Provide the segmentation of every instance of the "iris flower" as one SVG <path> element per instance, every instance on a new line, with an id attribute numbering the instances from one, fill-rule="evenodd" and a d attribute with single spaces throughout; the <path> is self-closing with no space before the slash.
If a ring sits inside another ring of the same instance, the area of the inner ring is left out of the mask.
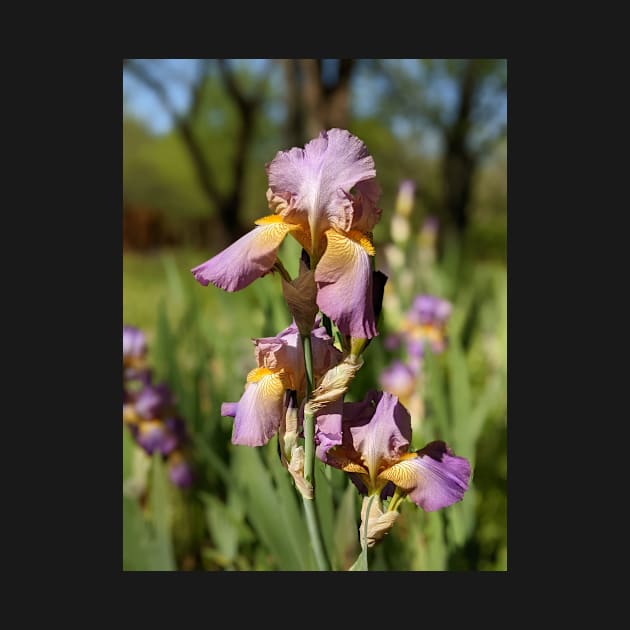
<path id="1" fill-rule="evenodd" d="M 169 477 L 172 483 L 181 488 L 187 488 L 191 486 L 194 480 L 193 470 L 190 464 L 185 458 L 180 451 L 174 451 L 170 456 L 168 460 L 168 471 Z"/>
<path id="2" fill-rule="evenodd" d="M 147 347 L 145 335 L 140 329 L 132 326 L 125 325 L 123 328 L 123 368 L 132 367 L 141 367 L 147 352 Z"/>
<path id="3" fill-rule="evenodd" d="M 443 352 L 446 346 L 446 324 L 452 312 L 452 305 L 447 301 L 431 295 L 419 295 L 415 299 L 402 327 L 403 331 L 406 335 L 408 340 L 407 347 L 409 354 L 414 358 L 422 358 L 425 340 L 429 342 L 434 353 Z"/>
<path id="4" fill-rule="evenodd" d="M 406 495 L 415 503 L 426 511 L 435 511 L 461 500 L 468 487 L 471 471 L 470 463 L 464 458 L 456 456 L 443 440 L 431 442 L 418 452 L 409 451 L 411 436 L 411 425 L 409 413 L 396 397 L 386 392 L 370 391 L 363 402 L 345 403 L 343 407 L 343 426 L 342 443 L 324 451 L 318 448 L 317 455 L 326 463 L 349 473 L 354 483 L 362 494 L 386 496 L 394 491 L 391 484 L 399 489 L 399 494 Z"/>
<path id="5" fill-rule="evenodd" d="M 255 339 L 257 367 L 248 374 L 245 390 L 239 402 L 235 403 L 223 403 L 220 415 L 235 417 L 232 439 L 233 444 L 252 446 L 261 446 L 267 443 L 279 429 L 286 412 L 286 390 L 293 390 L 297 392 L 299 402 L 304 397 L 306 388 L 303 348 L 297 326 L 294 323 L 275 337 Z M 332 345 L 332 340 L 323 326 L 318 326 L 311 332 L 311 340 L 314 375 L 316 379 L 341 360 L 341 353 Z"/>
<path id="6" fill-rule="evenodd" d="M 299 242 L 309 255 L 317 287 L 316 301 L 321 311 L 334 321 L 342 333 L 357 338 L 371 338 L 377 335 L 372 298 L 372 268 L 369 257 L 375 254 L 370 233 L 380 217 L 381 210 L 375 207 L 381 192 L 376 180 L 374 161 L 363 142 L 346 130 L 333 129 L 323 132 L 303 147 L 278 152 L 273 161 L 266 165 L 269 183 L 267 198 L 273 213 L 254 222 L 258 226 L 211 259 L 191 270 L 194 276 L 204 287 L 211 283 L 227 291 L 238 291 L 273 269 L 277 262 L 278 248 L 289 233 Z"/>

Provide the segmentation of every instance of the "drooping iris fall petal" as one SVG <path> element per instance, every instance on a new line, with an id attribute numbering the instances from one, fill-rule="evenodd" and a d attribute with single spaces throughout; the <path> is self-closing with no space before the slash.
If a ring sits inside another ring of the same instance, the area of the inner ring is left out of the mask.
<path id="1" fill-rule="evenodd" d="M 356 338 L 371 338 L 377 335 L 373 303 L 373 275 L 369 255 L 375 253 L 368 239 L 357 236 L 356 240 L 334 230 L 328 230 L 326 234 L 327 240 L 327 247 L 315 270 L 315 278 L 318 288 L 317 303 L 320 308 L 330 319 L 334 321 L 342 333 Z"/>
<path id="2" fill-rule="evenodd" d="M 234 424 L 232 436 L 232 443 L 239 445 L 254 446 L 261 446 L 267 443 L 278 431 L 284 410 L 284 392 L 287 387 L 285 374 L 258 367 L 250 373 L 244 394 L 238 403 L 224 403 L 222 410 L 223 415 L 234 415 Z"/>
<path id="3" fill-rule="evenodd" d="M 243 289 L 257 279 L 269 272 L 277 260 L 277 252 L 283 240 L 290 231 L 299 229 L 299 226 L 284 223 L 279 216 L 271 216 L 260 219 L 256 222 L 258 226 L 212 258 L 191 270 L 197 281 L 206 287 L 210 282 L 218 287 L 231 292 Z"/>
<path id="4" fill-rule="evenodd" d="M 409 492 L 409 498 L 426 511 L 434 511 L 448 506 L 462 499 L 465 492 L 468 488 L 471 472 L 470 464 L 466 458 L 455 456 L 450 448 L 442 441 L 435 441 L 430 443 L 418 452 L 408 454 L 405 459 L 381 473 L 381 478 L 390 480 L 396 485 Z"/>

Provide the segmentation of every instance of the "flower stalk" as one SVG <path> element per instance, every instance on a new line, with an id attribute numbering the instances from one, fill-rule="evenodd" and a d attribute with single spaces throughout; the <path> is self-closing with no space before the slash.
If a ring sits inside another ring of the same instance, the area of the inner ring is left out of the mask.
<path id="1" fill-rule="evenodd" d="M 315 502 L 315 480 L 314 469 L 315 459 L 314 455 L 315 443 L 315 414 L 308 409 L 306 404 L 304 418 L 304 478 L 307 484 L 311 484 L 314 498 L 310 499 L 302 495 L 309 534 L 319 571 L 331 571 L 324 547 Z M 310 399 L 313 389 L 313 367 L 311 341 L 310 335 L 301 335 L 303 346 L 307 387 L 306 400 Z"/>

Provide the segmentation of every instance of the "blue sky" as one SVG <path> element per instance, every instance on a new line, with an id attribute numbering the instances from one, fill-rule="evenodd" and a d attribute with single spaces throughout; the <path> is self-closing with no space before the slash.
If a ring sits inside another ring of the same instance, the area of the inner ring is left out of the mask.
<path id="1" fill-rule="evenodd" d="M 173 121 L 152 91 L 130 73 L 123 71 L 124 108 L 130 113 L 143 121 L 156 134 L 163 134 L 171 129 Z M 190 96 L 190 85 L 194 82 L 198 59 L 164 59 L 162 60 L 134 60 L 148 67 L 166 88 L 170 99 L 176 109 L 182 113 L 188 108 Z M 369 115 L 373 112 L 384 87 L 384 81 L 377 76 L 359 73 L 354 74 L 352 93 L 354 111 L 360 116 Z M 251 59 L 249 60 L 231 60 L 231 63 L 242 64 L 255 74 L 266 71 L 278 92 L 282 90 L 283 78 L 281 69 L 274 63 L 267 59 Z M 438 99 L 448 109 L 453 109 L 457 95 L 456 88 L 448 81 L 436 81 L 431 85 L 432 97 Z M 393 132 L 402 137 L 408 133 L 411 122 L 399 116 L 392 121 Z M 431 153 L 439 149 L 439 140 L 437 135 L 428 131 L 424 134 L 425 140 L 425 150 Z M 421 72 L 415 60 L 392 60 L 392 63 L 400 64 L 412 75 Z M 491 126 L 505 124 L 507 116 L 507 103 L 504 102 Z M 281 120 L 284 115 L 283 105 L 280 103 L 269 111 L 271 115 Z"/>

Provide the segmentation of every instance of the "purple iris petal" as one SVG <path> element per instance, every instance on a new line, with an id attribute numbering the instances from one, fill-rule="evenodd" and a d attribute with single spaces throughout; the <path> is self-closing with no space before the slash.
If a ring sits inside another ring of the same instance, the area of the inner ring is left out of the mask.
<path id="1" fill-rule="evenodd" d="M 400 335 L 396 334 L 389 334 L 384 340 L 384 346 L 387 350 L 392 351 L 396 350 L 400 347 L 401 343 L 401 339 Z"/>
<path id="2" fill-rule="evenodd" d="M 368 339 L 377 336 L 377 331 L 374 310 L 372 265 L 368 253 L 360 243 L 333 230 L 328 230 L 327 235 L 327 247 L 315 270 L 315 278 L 318 288 L 317 303 L 320 308 L 338 327 L 343 334 L 358 338 Z"/>
<path id="3" fill-rule="evenodd" d="M 193 472 L 192 468 L 188 462 L 184 460 L 178 460 L 169 465 L 169 477 L 172 483 L 181 488 L 187 488 L 191 486 L 194 480 Z"/>
<path id="4" fill-rule="evenodd" d="M 374 179 L 376 174 L 373 160 L 362 141 L 347 131 L 339 128 L 320 132 L 320 136 L 306 144 L 304 148 L 293 148 L 288 151 L 280 151 L 266 167 L 271 191 L 276 195 L 292 199 L 285 215 L 295 212 L 302 215 L 302 220 L 307 217 L 313 234 L 320 233 L 330 225 L 347 232 L 351 228 L 353 217 L 352 197 L 347 193 L 359 183 Z M 374 187 L 361 187 L 362 203 L 360 220 L 368 222 L 369 207 L 376 195 Z"/>
<path id="5" fill-rule="evenodd" d="M 296 325 L 293 323 L 274 337 L 254 339 L 258 367 L 266 367 L 273 370 L 284 369 L 290 376 L 293 387 L 296 391 L 302 391 L 305 386 L 305 374 L 303 348 L 301 338 Z M 332 339 L 322 325 L 311 331 L 311 343 L 314 374 L 320 376 L 333 366 L 340 362 L 342 354 L 333 345 Z"/>
<path id="6" fill-rule="evenodd" d="M 409 494 L 410 499 L 426 511 L 434 511 L 448 506 L 462 499 L 465 492 L 468 488 L 471 472 L 470 463 L 465 458 L 454 455 L 449 447 L 442 441 L 435 441 L 426 445 L 422 450 L 418 451 L 418 458 L 406 461 L 405 465 L 412 467 L 417 475 L 417 486 Z"/>
<path id="7" fill-rule="evenodd" d="M 429 325 L 444 324 L 451 314 L 452 310 L 452 305 L 447 301 L 432 295 L 418 295 L 414 301 L 409 314 L 411 320 L 424 325 Z"/>
<path id="8" fill-rule="evenodd" d="M 380 219 L 382 210 L 376 206 L 381 194 L 381 188 L 375 179 L 360 182 L 355 186 L 356 192 L 353 204 L 353 219 L 351 228 L 366 233 L 371 232 Z"/>
<path id="9" fill-rule="evenodd" d="M 225 411 L 235 411 L 232 439 L 233 444 L 249 446 L 261 446 L 265 444 L 277 433 L 284 414 L 284 388 L 275 375 L 264 377 L 259 382 L 248 383 L 244 393 L 234 410 L 232 406 Z"/>
<path id="10" fill-rule="evenodd" d="M 340 399 L 327 405 L 322 409 L 317 412 L 315 417 L 316 425 L 315 441 L 316 445 L 316 456 L 326 463 L 327 457 L 327 453 L 329 449 L 342 443 L 342 426 L 343 400 Z M 302 406 L 301 416 L 303 419 L 303 408 Z"/>
<path id="11" fill-rule="evenodd" d="M 410 367 L 399 360 L 396 360 L 382 372 L 380 378 L 380 383 L 384 389 L 398 397 L 405 397 L 410 395 L 414 390 L 416 386 L 416 376 Z"/>
<path id="12" fill-rule="evenodd" d="M 140 358 L 144 357 L 147 351 L 146 337 L 141 330 L 133 326 L 125 325 L 123 328 L 123 359 L 134 358 Z"/>
<path id="13" fill-rule="evenodd" d="M 150 455 L 157 450 L 163 455 L 167 455 L 177 448 L 179 440 L 176 435 L 172 434 L 164 423 L 150 421 L 141 423 L 137 436 L 138 444 Z"/>
<path id="14" fill-rule="evenodd" d="M 362 460 L 374 478 L 382 462 L 395 462 L 407 449 L 411 439 L 411 423 L 409 413 L 403 405 L 399 403 L 397 397 L 385 392 L 370 390 L 366 395 L 363 401 L 344 404 L 343 411 L 341 451 L 348 457 Z M 340 468 L 340 460 L 330 459 L 325 454 L 325 462 Z"/>
<path id="15" fill-rule="evenodd" d="M 406 348 L 408 356 L 412 359 L 416 361 L 420 361 L 424 356 L 424 348 L 425 340 L 422 338 L 407 338 L 406 343 Z"/>
<path id="16" fill-rule="evenodd" d="M 313 329 L 311 335 L 311 341 L 313 360 L 313 369 L 316 377 L 322 376 L 326 371 L 341 362 L 342 358 L 342 354 L 338 349 L 334 347 L 332 338 L 327 333 L 325 327 L 321 326 Z"/>
<path id="17" fill-rule="evenodd" d="M 238 409 L 238 402 L 226 402 L 221 404 L 221 416 L 228 417 L 235 417 Z"/>
<path id="18" fill-rule="evenodd" d="M 437 322 L 442 324 L 446 322 L 450 316 L 452 312 L 452 305 L 448 301 L 439 299 L 435 307 L 435 318 Z"/>
<path id="19" fill-rule="evenodd" d="M 148 420 L 160 417 L 174 404 L 173 396 L 166 384 L 163 383 L 156 386 L 146 386 L 137 396 L 135 404 L 136 412 L 143 418 Z"/>
<path id="20" fill-rule="evenodd" d="M 212 258 L 191 270 L 196 280 L 205 287 L 211 282 L 215 285 L 227 291 L 233 292 L 244 288 L 257 279 L 269 272 L 277 260 L 277 251 L 287 233 L 287 226 L 282 223 L 272 223 L 258 226 Z"/>
<path id="21" fill-rule="evenodd" d="M 181 417 L 175 416 L 166 417 L 165 424 L 168 429 L 178 440 L 180 444 L 187 440 L 188 436 L 185 421 Z"/>
<path id="22" fill-rule="evenodd" d="M 396 461 L 407 449 L 411 440 L 411 422 L 409 413 L 405 407 L 399 402 L 397 397 L 387 392 L 378 392 L 370 391 L 362 403 L 349 403 L 344 408 L 344 439 L 347 432 L 351 435 L 353 450 L 362 456 L 369 471 L 375 475 L 381 463 Z"/>

